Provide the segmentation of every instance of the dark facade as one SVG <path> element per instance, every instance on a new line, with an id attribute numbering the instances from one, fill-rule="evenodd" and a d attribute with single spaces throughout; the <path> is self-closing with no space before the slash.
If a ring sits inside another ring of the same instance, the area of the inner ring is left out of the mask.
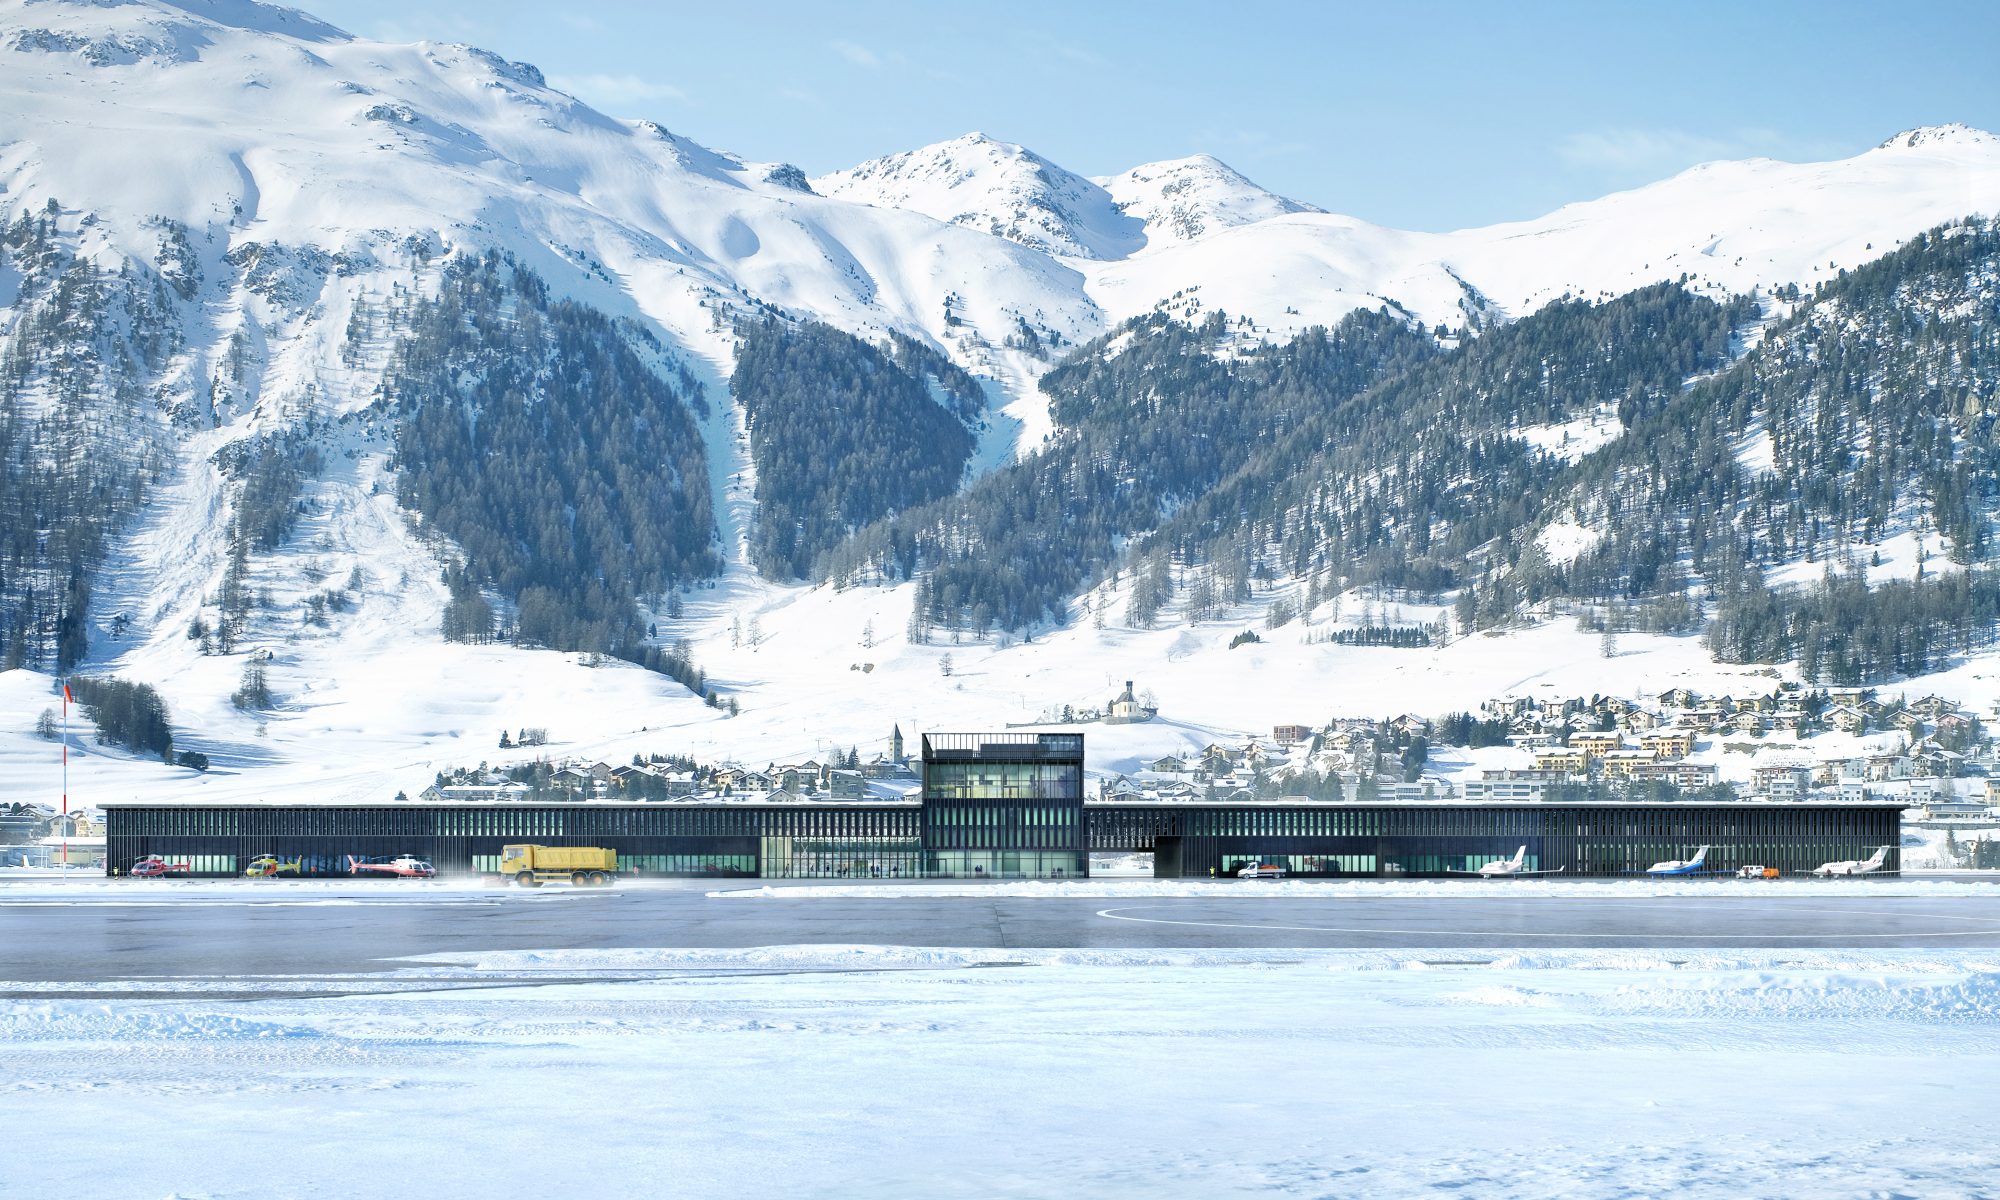
<path id="1" fill-rule="evenodd" d="M 1730 873 L 1751 863 L 1798 875 L 1828 861 L 1868 858 L 1879 845 L 1891 847 L 1882 873 L 1899 871 L 1900 806 L 1885 804 L 1470 804 L 1431 803 L 1410 805 L 1093 805 L 1089 813 L 1090 849 L 1097 851 L 1153 851 L 1156 876 L 1187 877 L 1231 874 L 1250 862 L 1272 863 L 1306 876 L 1442 876 L 1476 869 L 1526 846 L 1526 867 L 1581 877 L 1635 876 L 1657 861 L 1690 858 L 1701 845 L 1711 846 L 1704 864 L 1709 871 Z"/>
<path id="2" fill-rule="evenodd" d="M 1894 805 L 1784 804 L 1084 804 L 1081 734 L 927 734 L 920 801 L 755 803 L 737 801 L 597 802 L 544 805 L 443 803 L 345 805 L 107 805 L 107 869 L 122 872 L 146 854 L 187 862 L 195 875 L 235 876 L 260 854 L 296 862 L 305 876 L 346 876 L 350 857 L 426 856 L 444 875 L 494 872 L 503 845 L 522 843 L 615 848 L 625 870 L 642 875 L 796 878 L 1075 878 L 1087 876 L 1091 851 L 1152 852 L 1159 877 L 1228 876 L 1249 862 L 1273 863 L 1305 877 L 1423 877 L 1470 871 L 1526 845 L 1528 868 L 1585 878 L 1638 875 L 1654 862 L 1686 858 L 1706 843 L 1708 870 L 1726 873 L 1751 863 L 1798 875 L 1828 861 L 1868 858 L 1878 845 L 1892 848 L 1883 873 L 1899 870 L 1900 808 Z"/>
<path id="3" fill-rule="evenodd" d="M 932 734 L 923 736 L 922 827 L 928 873 L 939 877 L 1074 878 L 1088 874 L 1088 850 L 1083 788 L 1083 738 L 1080 734 Z"/>

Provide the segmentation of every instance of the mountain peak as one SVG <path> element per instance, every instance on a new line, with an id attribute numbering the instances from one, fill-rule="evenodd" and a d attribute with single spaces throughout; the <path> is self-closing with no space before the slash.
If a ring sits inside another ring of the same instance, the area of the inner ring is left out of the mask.
<path id="1" fill-rule="evenodd" d="M 1113 259 L 1128 255 L 1144 243 L 1140 223 L 1122 214 L 1102 187 L 1021 146 L 976 131 L 918 149 L 877 158 L 811 181 L 818 193 L 880 207 L 916 211 L 948 223 L 994 234 L 1043 253 L 1078 258 Z"/>
<path id="2" fill-rule="evenodd" d="M 1902 131 L 1880 143 L 1877 149 L 1904 149 L 1934 146 L 1991 146 L 2000 142 L 2000 138 L 1988 131 L 1959 122 L 1952 122 L 1936 125 L 1919 127 Z"/>
<path id="3" fill-rule="evenodd" d="M 1324 210 L 1269 192 L 1215 157 L 1206 153 L 1144 164 L 1100 182 L 1113 197 L 1121 211 L 1146 223 L 1149 247 L 1187 242 L 1217 231 L 1294 213 L 1316 213 Z"/>

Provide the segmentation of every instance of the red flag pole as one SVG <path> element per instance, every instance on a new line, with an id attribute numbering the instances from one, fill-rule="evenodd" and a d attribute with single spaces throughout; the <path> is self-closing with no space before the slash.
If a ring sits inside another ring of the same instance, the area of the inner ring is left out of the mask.
<path id="1" fill-rule="evenodd" d="M 67 798 L 68 717 L 71 694 L 66 678 L 62 684 L 63 697 L 62 794 L 61 806 L 62 816 L 62 863 L 65 870 L 68 864 L 67 849 L 67 835 L 69 824 L 67 820 L 68 807 Z"/>

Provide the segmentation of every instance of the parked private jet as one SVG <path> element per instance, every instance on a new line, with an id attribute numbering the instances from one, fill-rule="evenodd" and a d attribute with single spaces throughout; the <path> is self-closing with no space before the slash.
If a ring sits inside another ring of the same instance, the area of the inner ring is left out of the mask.
<path id="1" fill-rule="evenodd" d="M 1503 878 L 1537 876 L 1561 873 L 1564 868 L 1557 868 L 1553 870 L 1529 870 L 1524 867 L 1526 846 L 1522 844 L 1511 859 L 1502 859 L 1487 863 L 1472 871 L 1448 871 L 1447 874 L 1472 875 L 1484 878 Z"/>
<path id="2" fill-rule="evenodd" d="M 1881 846 L 1876 849 L 1871 857 L 1865 860 L 1855 860 L 1837 861 L 1825 863 L 1814 869 L 1812 874 L 1818 877 L 1851 876 L 1867 874 L 1880 869 L 1884 865 L 1890 846 Z"/>
<path id="3" fill-rule="evenodd" d="M 1650 875 L 1667 876 L 1693 875 L 1701 872 L 1704 867 L 1706 854 L 1711 847 L 1704 844 L 1690 860 L 1668 860 L 1655 863 L 1647 869 L 1646 873 Z"/>

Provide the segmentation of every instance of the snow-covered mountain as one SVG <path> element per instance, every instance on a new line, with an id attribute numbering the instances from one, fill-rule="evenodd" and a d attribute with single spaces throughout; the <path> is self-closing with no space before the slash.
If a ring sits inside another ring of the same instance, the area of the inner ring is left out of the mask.
<path id="1" fill-rule="evenodd" d="M 1212 156 L 1201 154 L 1185 158 L 1144 164 L 1116 176 L 1095 180 L 1108 192 L 1122 212 L 1144 223 L 1149 248 L 1185 243 L 1222 230 L 1290 214 L 1322 212 L 1318 207 L 1277 195 L 1261 187 Z"/>
<path id="2" fill-rule="evenodd" d="M 1908 132 L 1842 162 L 1720 162 L 1528 221 L 1438 235 L 1392 230 L 1275 196 L 1205 155 L 1089 180 L 1021 147 L 973 135 L 808 181 L 796 167 L 735 157 L 650 123 L 614 119 L 547 85 L 537 70 L 466 46 L 360 40 L 301 13 L 245 0 L 6 0 L 0 10 L 0 352 L 22 416 L 73 416 L 67 462 L 114 450 L 137 499 L 90 582 L 88 669 L 159 683 L 190 736 L 222 765 L 306 759 L 336 794 L 373 794 L 386 772 L 422 776 L 434 760 L 478 757 L 501 725 L 587 725 L 607 731 L 593 752 L 615 757 L 626 734 L 667 723 L 718 746 L 748 729 L 796 737 L 811 713 L 845 706 L 835 737 L 853 739 L 882 713 L 981 722 L 985 701 L 941 680 L 932 648 L 882 646 L 909 615 L 908 589 L 810 589 L 759 580 L 743 547 L 759 496 L 742 413 L 728 392 L 740 321 L 775 314 L 820 320 L 878 343 L 897 333 L 928 347 L 989 385 L 981 468 L 1037 443 L 1052 421 L 1034 382 L 1063 352 L 1138 314 L 1230 312 L 1264 337 L 1380 307 L 1454 330 L 1516 319 L 1561 296 L 1603 297 L 1666 279 L 1715 295 L 1825 280 L 1947 219 L 2000 210 L 2000 138 L 1957 125 Z M 400 502 L 388 383 L 414 306 L 438 294 L 447 261 L 491 251 L 510 255 L 557 295 L 601 313 L 663 378 L 694 380 L 722 574 L 688 591 L 680 623 L 663 626 L 760 716 L 731 728 L 666 677 L 543 651 L 438 641 L 458 547 Z M 1100 653 L 1119 678 L 1188 658 L 1180 636 L 1070 629 L 1032 646 L 975 652 L 1015 695 L 1096 687 Z M 318 464 L 297 483 L 297 531 L 232 562 L 231 532 L 247 503 L 243 461 L 279 444 Z M 193 630 L 229 588 L 258 599 L 236 654 L 205 654 Z M 1319 656 L 1310 671 L 1234 692 L 1193 673 L 1151 683 L 1170 696 L 1299 694 L 1332 665 Z M 245 650 L 267 658 L 278 710 L 250 716 L 229 704 Z M 25 730 L 34 688 L 0 688 L 0 718 Z M 450 682 L 446 699 L 396 689 L 411 674 Z M 355 769 L 357 747 L 387 745 L 392 762 Z M 32 579 L 44 599 L 82 580 Z M 877 692 L 835 700 L 866 676 Z"/>
<path id="3" fill-rule="evenodd" d="M 1047 254 L 1093 260 L 1115 260 L 1274 217 L 1322 210 L 1269 192 L 1209 155 L 1141 165 L 1116 176 L 1088 180 L 1021 146 L 973 132 L 956 139 L 876 159 L 812 180 L 818 192 L 878 207 L 917 211 L 950 223 L 987 232 Z"/>
<path id="4" fill-rule="evenodd" d="M 1290 214 L 1232 228 L 1157 253 L 1090 267 L 1090 293 L 1111 315 L 1123 316 L 1174 303 L 1175 294 L 1197 286 L 1199 308 L 1249 317 L 1265 328 L 1283 332 L 1334 321 L 1353 309 L 1393 305 L 1429 323 L 1516 318 L 1560 297 L 1608 298 L 1657 281 L 1686 279 L 1689 288 L 1719 296 L 1796 283 L 1807 287 L 1880 256 L 1923 229 L 1963 216 L 2000 211 L 2000 136 L 1956 124 L 1906 132 L 1848 160 L 1800 164 L 1763 159 L 1706 163 L 1654 184 L 1565 206 L 1543 217 L 1441 234 L 1402 231 L 1334 214 Z"/>
<path id="5" fill-rule="evenodd" d="M 1023 147 L 974 132 L 949 141 L 873 160 L 811 180 L 815 191 L 877 208 L 917 211 L 944 222 L 988 233 L 1048 255 L 1094 259 L 1121 259 L 1145 246 L 1149 234 L 1142 219 L 1125 214 L 1103 186 L 1069 171 Z"/>

